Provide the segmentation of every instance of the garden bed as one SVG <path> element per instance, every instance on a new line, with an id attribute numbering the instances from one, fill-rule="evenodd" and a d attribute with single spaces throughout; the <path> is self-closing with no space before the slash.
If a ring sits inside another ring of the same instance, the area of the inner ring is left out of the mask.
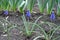
<path id="1" fill-rule="evenodd" d="M 36 37 L 40 35 L 41 36 L 43 36 L 43 34 L 40 30 L 40 29 L 36 27 L 36 28 L 33 29 L 37 32 L 34 32 L 31 37 L 25 37 L 27 36 L 23 35 L 24 33 L 20 30 L 23 30 L 24 29 L 23 24 L 22 17 L 21 19 L 22 14 L 21 16 L 17 16 L 13 15 L 14 16 L 9 16 L 7 20 L 12 23 L 14 24 L 18 24 L 18 27 L 16 28 L 11 29 L 9 33 L 11 34 L 9 38 L 11 40 L 32 40 Z M 50 17 L 46 15 L 36 14 L 32 14 L 32 20 L 31 18 L 30 22 L 34 22 L 39 16 L 42 16 L 42 18 L 40 18 L 37 24 L 43 23 L 44 21 L 47 22 L 51 22 L 49 18 Z M 56 27 L 54 25 L 50 26 L 46 25 L 48 24 L 43 24 L 40 26 L 44 28 L 45 31 L 46 29 L 47 33 L 52 27 Z M 7 33 L 3 34 L 5 33 L 0 33 L 1 37 L 0 35 L 0 40 L 7 40 L 8 38 Z M 58 18 L 56 20 L 51 23 L 53 23 L 57 25 L 60 25 L 60 21 L 59 23 L 60 17 L 56 17 Z M 54 37 L 56 37 L 60 35 L 60 31 L 58 30 L 59 31 L 55 32 Z M 2 18 L 5 19 L 7 17 L 0 16 L 0 20 L 2 20 Z M 44 40 L 44 38 L 38 38 L 40 39 L 36 39 L 39 40 Z M 60 40 L 60 39 L 56 39 L 59 40 Z M 4 37 L 4 35 L 5 35 L 5 36 Z"/>

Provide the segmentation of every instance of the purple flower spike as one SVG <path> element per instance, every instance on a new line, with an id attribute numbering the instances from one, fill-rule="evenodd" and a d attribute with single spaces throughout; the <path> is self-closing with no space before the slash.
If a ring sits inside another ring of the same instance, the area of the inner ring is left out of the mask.
<path id="1" fill-rule="evenodd" d="M 26 15 L 26 17 L 30 17 L 31 15 L 29 10 L 27 10 Z"/>
<path id="2" fill-rule="evenodd" d="M 4 15 L 8 15 L 8 11 L 6 9 L 4 12 Z"/>
<path id="3" fill-rule="evenodd" d="M 55 20 L 55 14 L 53 10 L 50 17 L 51 20 Z"/>

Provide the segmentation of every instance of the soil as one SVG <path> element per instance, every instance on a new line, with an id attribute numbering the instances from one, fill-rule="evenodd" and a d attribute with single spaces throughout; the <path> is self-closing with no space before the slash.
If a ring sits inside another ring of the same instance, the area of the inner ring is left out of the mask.
<path id="1" fill-rule="evenodd" d="M 9 16 L 7 20 L 11 23 L 16 24 L 18 24 L 18 27 L 16 28 L 11 29 L 9 33 L 10 33 L 10 35 L 9 39 L 8 38 L 7 33 L 4 33 L 0 32 L 0 40 L 28 40 L 33 40 L 33 39 L 41 34 L 43 34 L 40 30 L 40 29 L 36 27 L 36 28 L 33 29 L 37 32 L 34 32 L 31 37 L 27 37 L 24 35 L 22 34 L 25 34 L 21 31 L 24 29 L 23 24 L 23 22 L 21 16 L 23 15 L 18 16 L 14 15 L 10 16 Z M 38 24 L 39 24 L 44 21 L 46 22 L 50 22 L 52 21 L 50 21 L 49 16 L 40 14 L 39 13 L 37 14 L 32 14 L 32 20 L 31 18 L 30 22 L 34 22 L 39 16 L 41 16 L 43 17 L 39 19 Z M 41 27 L 43 27 L 46 32 L 47 32 L 53 27 L 51 26 L 50 27 L 46 24 L 42 24 Z M 53 21 L 52 22 L 53 23 L 57 25 L 60 25 L 60 17 L 57 17 L 57 19 Z M 56 37 L 60 35 L 60 30 L 57 30 L 54 36 L 55 37 L 56 35 Z M 6 19 L 6 17 L 0 16 L 0 20 L 1 20 L 3 19 L 1 18 Z M 39 40 L 45 40 L 42 38 L 38 38 L 40 39 L 36 39 Z M 60 40 L 60 39 L 56 39 L 59 40 Z M 54 27 L 56 26 L 52 26 Z M 34 35 L 33 36 L 33 34 L 34 34 Z M 47 31 L 47 30 L 48 30 L 48 31 Z"/>

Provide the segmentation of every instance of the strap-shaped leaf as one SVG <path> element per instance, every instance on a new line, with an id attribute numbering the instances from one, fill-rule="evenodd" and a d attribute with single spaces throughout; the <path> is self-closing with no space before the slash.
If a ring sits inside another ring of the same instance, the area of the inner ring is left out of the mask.
<path id="1" fill-rule="evenodd" d="M 37 0 L 40 12 L 43 13 L 48 1 L 50 0 Z"/>
<path id="2" fill-rule="evenodd" d="M 20 6 L 23 0 L 9 0 L 10 7 L 15 11 L 17 7 L 18 8 Z"/>
<path id="3" fill-rule="evenodd" d="M 55 1 L 56 0 L 49 0 L 48 5 L 48 14 L 50 14 L 52 10 L 53 7 L 54 9 Z"/>
<path id="4" fill-rule="evenodd" d="M 32 12 L 32 10 L 34 6 L 34 5 L 36 2 L 36 0 L 27 0 L 27 9 L 31 11 L 29 12 Z"/>

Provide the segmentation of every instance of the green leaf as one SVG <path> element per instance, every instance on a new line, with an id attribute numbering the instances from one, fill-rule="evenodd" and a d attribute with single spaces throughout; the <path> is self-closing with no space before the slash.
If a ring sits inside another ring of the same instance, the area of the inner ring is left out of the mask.
<path id="1" fill-rule="evenodd" d="M 36 0 L 27 0 L 27 10 L 30 10 L 31 13 L 33 8 L 34 6 L 34 5 L 36 2 Z"/>
<path id="2" fill-rule="evenodd" d="M 21 4 L 23 0 L 9 0 L 9 2 L 10 6 L 13 11 L 16 11 L 17 8 L 20 7 Z"/>
<path id="3" fill-rule="evenodd" d="M 3 10 L 8 10 L 9 4 L 9 0 L 2 0 L 1 3 L 2 1 L 1 5 L 2 4 L 1 6 Z"/>
<path id="4" fill-rule="evenodd" d="M 57 15 L 60 16 L 60 0 L 58 0 L 58 6 L 57 11 Z"/>
<path id="5" fill-rule="evenodd" d="M 48 9 L 47 13 L 50 14 L 52 10 L 53 9 L 55 4 L 55 0 L 49 0 L 48 5 Z"/>
<path id="6" fill-rule="evenodd" d="M 50 0 L 37 0 L 40 12 L 43 13 L 48 1 Z"/>

